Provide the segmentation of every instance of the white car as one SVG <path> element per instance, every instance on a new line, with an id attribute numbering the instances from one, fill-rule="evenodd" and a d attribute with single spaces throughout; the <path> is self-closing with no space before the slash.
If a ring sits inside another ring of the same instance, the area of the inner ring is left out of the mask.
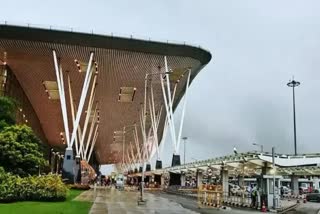
<path id="1" fill-rule="evenodd" d="M 123 176 L 118 175 L 116 178 L 116 188 L 119 189 L 123 189 L 124 187 L 124 180 Z"/>

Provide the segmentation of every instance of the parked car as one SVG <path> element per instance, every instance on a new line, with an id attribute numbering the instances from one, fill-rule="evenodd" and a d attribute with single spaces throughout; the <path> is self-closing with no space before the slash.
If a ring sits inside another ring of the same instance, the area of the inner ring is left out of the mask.
<path id="1" fill-rule="evenodd" d="M 115 187 L 118 189 L 122 190 L 124 187 L 124 176 L 120 174 L 121 175 L 117 175 L 116 179 L 116 183 Z"/>
<path id="2" fill-rule="evenodd" d="M 291 194 L 292 190 L 291 192 L 291 189 L 286 186 L 282 186 L 283 190 L 283 194 L 286 195 Z"/>
<path id="3" fill-rule="evenodd" d="M 302 183 L 299 188 L 299 192 L 300 194 L 304 194 L 309 192 L 309 184 L 306 183 Z"/>
<path id="4" fill-rule="evenodd" d="M 311 192 L 313 193 L 308 193 L 306 196 L 306 200 L 309 201 L 315 201 L 320 202 L 320 191 L 317 189 L 316 189 Z"/>

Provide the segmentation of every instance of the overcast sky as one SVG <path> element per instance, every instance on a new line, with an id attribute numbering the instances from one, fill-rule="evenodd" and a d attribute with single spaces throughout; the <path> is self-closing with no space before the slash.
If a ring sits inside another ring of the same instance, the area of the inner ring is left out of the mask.
<path id="1" fill-rule="evenodd" d="M 144 0 L 86 1 L 82 0 L 72 1 L 50 1 L 36 0 L 22 1 L 14 0 L 6 1 L 0 0 L 1 6 L 0 21 L 52 25 L 77 28 L 88 31 L 112 32 L 158 39 L 183 41 L 198 44 L 212 52 L 213 59 L 198 75 L 190 88 L 183 135 L 189 138 L 187 146 L 187 160 L 208 158 L 231 153 L 234 145 L 241 152 L 257 149 L 251 144 L 255 142 L 265 145 L 265 149 L 270 151 L 273 144 L 278 152 L 293 153 L 292 90 L 285 85 L 293 75 L 302 84 L 296 90 L 297 136 L 298 152 L 319 152 L 320 120 L 320 1 L 269 0 L 265 1 L 248 0 L 220 1 L 209 0 L 205 1 L 171 0 L 156 1 Z M 164 162 L 169 164 L 172 153 L 170 142 L 166 142 L 167 149 L 163 155 Z M 178 109 L 176 116 L 180 115 Z"/>

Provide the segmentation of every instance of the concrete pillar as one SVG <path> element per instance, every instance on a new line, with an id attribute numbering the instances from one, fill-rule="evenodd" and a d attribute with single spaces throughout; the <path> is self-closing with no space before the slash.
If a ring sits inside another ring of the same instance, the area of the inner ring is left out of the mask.
<path id="1" fill-rule="evenodd" d="M 313 177 L 313 189 L 319 189 L 319 183 L 320 179 L 317 177 Z"/>
<path id="2" fill-rule="evenodd" d="M 181 186 L 184 187 L 186 186 L 186 175 L 185 174 L 181 174 Z"/>
<path id="3" fill-rule="evenodd" d="M 76 177 L 76 176 L 78 173 L 79 169 L 79 165 L 77 165 L 74 159 L 73 150 L 71 149 L 66 149 L 64 157 L 62 174 L 62 178 L 69 180 L 66 182 L 71 183 L 75 183 Z"/>
<path id="4" fill-rule="evenodd" d="M 197 188 L 200 188 L 202 184 L 202 181 L 203 175 L 202 171 L 198 170 L 197 173 L 197 179 L 196 177 L 197 184 Z"/>
<path id="5" fill-rule="evenodd" d="M 241 187 L 245 186 L 244 185 L 244 177 L 241 175 L 239 175 L 238 178 L 238 185 Z"/>
<path id="6" fill-rule="evenodd" d="M 163 173 L 161 176 L 161 184 L 160 184 L 163 189 L 165 184 L 165 179 Z"/>
<path id="7" fill-rule="evenodd" d="M 162 161 L 161 160 L 157 160 L 156 163 L 156 167 L 154 168 L 158 169 L 162 169 Z"/>
<path id="8" fill-rule="evenodd" d="M 146 165 L 146 171 L 151 171 L 151 165 L 152 164 L 148 163 Z"/>
<path id="9" fill-rule="evenodd" d="M 225 196 L 229 196 L 229 177 L 228 170 L 223 169 L 221 170 L 222 176 L 222 183 L 223 191 Z"/>
<path id="10" fill-rule="evenodd" d="M 267 196 L 268 190 L 268 179 L 266 179 L 262 176 L 269 174 L 268 173 L 270 170 L 267 162 L 264 162 L 264 166 L 262 168 L 261 174 L 258 180 L 258 185 L 261 195 L 260 199 L 261 205 L 264 201 L 266 207 L 269 207 L 268 198 L 268 194 Z"/>
<path id="11" fill-rule="evenodd" d="M 299 195 L 299 181 L 298 183 L 299 176 L 293 175 L 291 175 L 291 186 L 293 193 L 293 195 Z"/>
<path id="12" fill-rule="evenodd" d="M 172 167 L 176 166 L 180 166 L 181 165 L 180 156 L 181 155 L 177 155 L 173 154 L 172 161 L 171 167 L 172 165 Z"/>

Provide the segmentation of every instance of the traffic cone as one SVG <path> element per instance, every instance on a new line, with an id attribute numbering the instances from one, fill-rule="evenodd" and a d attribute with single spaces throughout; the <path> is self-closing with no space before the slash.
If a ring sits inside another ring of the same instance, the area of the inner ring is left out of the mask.
<path id="1" fill-rule="evenodd" d="M 266 212 L 267 211 L 264 200 L 262 203 L 261 212 Z"/>

